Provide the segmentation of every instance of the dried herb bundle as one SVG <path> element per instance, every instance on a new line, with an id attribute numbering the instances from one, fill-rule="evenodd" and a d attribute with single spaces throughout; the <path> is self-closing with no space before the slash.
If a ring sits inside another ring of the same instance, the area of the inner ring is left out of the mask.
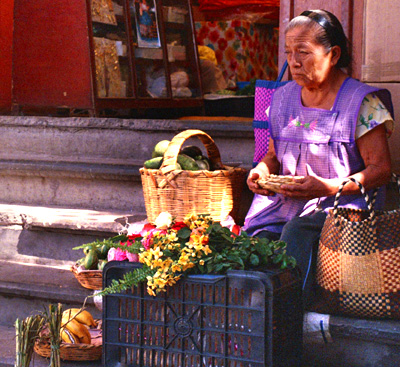
<path id="1" fill-rule="evenodd" d="M 24 319 L 25 320 L 16 319 L 15 323 L 16 337 L 16 354 L 15 367 L 29 367 L 34 349 L 35 342 L 39 335 L 39 332 L 43 326 L 44 322 L 43 316 L 38 315 L 30 316 Z"/>
<path id="2" fill-rule="evenodd" d="M 61 302 L 56 305 L 50 303 L 48 310 L 45 311 L 45 319 L 49 329 L 49 334 L 51 350 L 50 363 L 49 367 L 61 367 L 60 356 L 60 343 L 61 345 L 60 331 L 62 320 L 62 315 L 63 311 Z"/>

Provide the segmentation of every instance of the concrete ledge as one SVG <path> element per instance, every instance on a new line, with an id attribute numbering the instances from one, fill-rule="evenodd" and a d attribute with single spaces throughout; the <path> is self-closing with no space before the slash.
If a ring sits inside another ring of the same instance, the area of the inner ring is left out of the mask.
<path id="1" fill-rule="evenodd" d="M 114 235 L 124 228 L 126 220 L 133 221 L 137 221 L 145 219 L 145 213 L 140 212 L 136 213 L 129 213 L 122 211 L 100 211 L 81 209 L 75 209 L 59 207 L 32 206 L 0 204 L 0 226 L 6 226 L 19 225 L 25 229 L 34 230 L 44 230 L 49 229 L 54 231 L 58 230 L 67 231 L 75 233 L 81 233 L 105 235 Z"/>
<path id="2" fill-rule="evenodd" d="M 397 366 L 400 359 L 400 320 L 370 320 L 336 316 L 325 315 L 314 313 L 306 313 L 305 317 L 304 350 L 304 367 L 335 367 L 339 366 L 354 367 L 388 367 Z M 322 324 L 324 333 L 319 330 Z M 309 320 L 313 320 L 310 325 Z"/>

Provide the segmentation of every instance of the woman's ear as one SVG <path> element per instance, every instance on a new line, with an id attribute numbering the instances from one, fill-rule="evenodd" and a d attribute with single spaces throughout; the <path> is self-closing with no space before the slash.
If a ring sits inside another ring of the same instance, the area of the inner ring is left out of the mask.
<path id="1" fill-rule="evenodd" d="M 331 61 L 332 65 L 335 66 L 338 62 L 340 58 L 341 54 L 341 48 L 339 46 L 335 45 L 336 46 L 331 47 L 331 56 L 332 54 Z"/>

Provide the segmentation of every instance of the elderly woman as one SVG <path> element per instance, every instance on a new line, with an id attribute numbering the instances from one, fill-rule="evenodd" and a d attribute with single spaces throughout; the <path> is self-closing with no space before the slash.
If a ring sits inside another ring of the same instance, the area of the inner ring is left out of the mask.
<path id="1" fill-rule="evenodd" d="M 362 83 L 349 77 L 344 71 L 351 63 L 346 36 L 338 19 L 332 13 L 322 10 L 304 12 L 290 21 L 285 33 L 285 51 L 293 81 L 278 89 L 274 93 L 270 108 L 266 112 L 269 118 L 271 139 L 268 152 L 262 161 L 250 172 L 247 183 L 251 191 L 256 194 L 245 221 L 244 229 L 251 235 L 284 240 L 287 244 L 287 252 L 295 257 L 304 277 L 304 296 L 308 300 L 313 279 L 312 272 L 320 234 L 329 208 L 333 207 L 334 196 L 345 178 L 353 177 L 364 185 L 367 190 L 379 188 L 377 203 L 379 209 L 384 203 L 384 185 L 389 181 L 391 173 L 391 163 L 387 140 L 393 124 L 391 98 L 389 92 Z M 258 186 L 256 180 L 270 174 L 301 176 L 295 179 L 296 183 L 281 185 L 281 193 L 275 194 Z M 356 208 L 365 208 L 365 203 L 356 184 L 350 183 L 344 187 L 340 205 Z"/>

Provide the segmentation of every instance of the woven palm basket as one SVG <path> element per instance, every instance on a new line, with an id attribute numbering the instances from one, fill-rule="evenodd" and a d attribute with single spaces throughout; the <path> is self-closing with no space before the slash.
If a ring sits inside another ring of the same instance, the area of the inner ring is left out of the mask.
<path id="1" fill-rule="evenodd" d="M 214 221 L 223 221 L 229 214 L 237 221 L 242 191 L 245 183 L 247 171 L 243 168 L 224 166 L 221 161 L 220 153 L 213 139 L 207 134 L 200 130 L 187 130 L 176 135 L 169 144 L 164 156 L 163 163 L 159 169 L 140 168 L 147 218 L 150 223 L 154 222 L 158 215 L 163 212 L 168 212 L 178 220 L 182 220 L 187 214 L 210 214 Z M 213 171 L 204 170 L 192 171 L 176 169 L 177 157 L 184 142 L 191 137 L 197 137 L 205 146 Z"/>
<path id="2" fill-rule="evenodd" d="M 102 288 L 102 270 L 82 270 L 78 271 L 76 266 L 75 265 L 71 267 L 71 270 L 74 275 L 81 285 L 85 288 L 93 290 L 101 290 Z"/>
<path id="3" fill-rule="evenodd" d="M 88 331 L 90 331 L 92 338 L 91 344 L 85 344 L 81 343 L 75 344 L 66 343 L 62 342 L 60 346 L 60 356 L 61 360 L 68 361 L 93 361 L 101 359 L 102 355 L 102 339 L 101 330 L 97 329 L 92 329 Z M 50 358 L 51 352 L 51 346 L 48 338 L 43 338 L 37 340 L 34 346 L 34 351 L 39 355 L 46 358 Z"/>

